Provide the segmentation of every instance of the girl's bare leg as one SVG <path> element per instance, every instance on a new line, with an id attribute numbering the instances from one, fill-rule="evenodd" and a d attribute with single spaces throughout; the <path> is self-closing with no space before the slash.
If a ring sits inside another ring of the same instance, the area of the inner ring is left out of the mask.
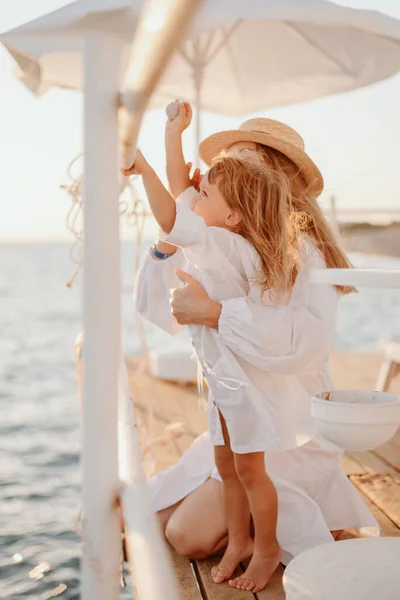
<path id="1" fill-rule="evenodd" d="M 222 551 L 227 545 L 228 540 L 227 533 L 227 523 L 224 506 L 222 485 L 218 480 L 209 479 L 180 502 L 159 512 L 158 514 L 161 526 L 170 542 L 180 554 L 196 559 L 206 558 Z M 76 342 L 74 350 L 76 365 L 76 375 L 79 394 L 82 401 L 82 368 L 81 351 L 83 344 L 83 335 Z M 340 536 L 341 531 L 331 532 L 335 540 Z M 123 530 L 123 521 L 121 516 L 121 530 Z"/>
<path id="2" fill-rule="evenodd" d="M 237 474 L 234 461 L 234 457 L 230 445 L 229 437 L 225 421 L 220 415 L 225 445 L 215 447 L 215 457 L 217 468 L 222 479 L 225 511 L 228 525 L 228 544 L 224 554 L 218 565 L 212 568 L 211 573 L 214 583 L 221 583 L 232 576 L 235 569 L 240 562 L 251 555 L 253 548 L 253 541 L 250 534 L 250 509 L 246 492 Z"/>
<path id="3" fill-rule="evenodd" d="M 278 515 L 278 500 L 276 490 L 271 480 L 265 472 L 264 451 L 245 454 L 234 454 L 235 466 L 239 477 L 247 493 L 254 524 L 255 534 L 253 556 L 244 574 L 228 582 L 232 587 L 257 592 L 263 589 L 281 561 L 282 551 L 276 539 L 276 527 Z"/>
<path id="4" fill-rule="evenodd" d="M 203 559 L 221 551 L 227 545 L 227 527 L 223 499 L 222 486 L 220 481 L 213 479 L 209 479 L 187 496 L 179 505 L 168 520 L 165 531 L 167 539 L 179 554 L 194 559 Z"/>

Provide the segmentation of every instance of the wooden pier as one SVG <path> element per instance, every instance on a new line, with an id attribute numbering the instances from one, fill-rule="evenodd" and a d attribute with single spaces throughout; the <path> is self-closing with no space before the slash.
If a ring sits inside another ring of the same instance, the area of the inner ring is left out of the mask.
<path id="1" fill-rule="evenodd" d="M 197 387 L 157 381 L 151 378 L 146 371 L 144 364 L 134 359 L 127 359 L 131 387 L 137 413 L 152 438 L 162 436 L 167 424 L 178 422 L 183 424 L 184 434 L 177 439 L 172 437 L 164 444 L 154 447 L 153 454 L 147 453 L 143 461 L 155 460 L 157 470 L 162 470 L 175 463 L 190 444 L 207 426 L 207 416 L 197 410 Z M 365 452 L 347 452 L 343 460 L 344 470 L 379 523 L 385 536 L 400 536 L 400 429 L 394 438 L 376 450 Z M 218 557 L 200 561 L 190 561 L 171 550 L 171 556 L 180 588 L 180 600 L 255 600 L 284 600 L 285 596 L 282 585 L 283 566 L 278 568 L 267 588 L 258 594 L 231 589 L 227 583 L 218 585 L 213 583 L 210 576 L 211 567 L 218 562 Z M 379 354 L 365 354 L 352 352 L 332 355 L 332 371 L 337 388 L 374 389 L 382 358 Z M 358 533 L 352 530 L 345 530 L 340 539 L 357 537 Z M 391 390 L 400 393 L 400 378 L 392 382 Z M 245 569 L 245 564 L 238 567 L 238 573 Z"/>

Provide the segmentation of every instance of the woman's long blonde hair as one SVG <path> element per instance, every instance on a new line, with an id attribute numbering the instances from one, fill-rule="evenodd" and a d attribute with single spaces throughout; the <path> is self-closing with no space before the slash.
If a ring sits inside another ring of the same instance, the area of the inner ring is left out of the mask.
<path id="1" fill-rule="evenodd" d="M 278 293 L 284 292 L 293 287 L 301 262 L 301 248 L 300 239 L 303 234 L 309 236 L 322 256 L 328 268 L 348 268 L 352 266 L 341 249 L 317 202 L 315 195 L 308 188 L 297 167 L 284 155 L 278 151 L 262 145 L 257 145 L 257 154 L 260 159 L 259 164 L 236 153 L 224 153 L 215 159 L 208 175 L 209 182 L 216 184 L 230 207 L 240 213 L 240 222 L 236 231 L 248 240 L 255 248 L 261 260 L 261 273 L 259 281 L 263 291 L 268 290 Z M 340 293 L 344 294 L 356 291 L 352 287 L 336 286 Z"/>

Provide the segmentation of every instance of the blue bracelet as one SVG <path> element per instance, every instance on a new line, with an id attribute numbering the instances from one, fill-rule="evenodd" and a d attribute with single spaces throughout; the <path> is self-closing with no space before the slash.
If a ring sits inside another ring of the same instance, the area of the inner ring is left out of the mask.
<path id="1" fill-rule="evenodd" d="M 159 252 L 156 248 L 156 247 L 155 243 L 151 248 L 150 250 L 153 257 L 159 259 L 159 260 L 163 260 L 167 259 L 175 254 L 176 251 L 175 251 L 171 253 L 163 253 Z"/>

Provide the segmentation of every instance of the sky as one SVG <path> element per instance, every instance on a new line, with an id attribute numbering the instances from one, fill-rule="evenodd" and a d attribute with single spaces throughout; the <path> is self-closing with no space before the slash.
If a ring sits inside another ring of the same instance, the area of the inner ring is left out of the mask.
<path id="1" fill-rule="evenodd" d="M 36 240 L 40 241 L 72 239 L 65 228 L 65 219 L 70 203 L 59 185 L 67 182 L 66 170 L 68 163 L 82 150 L 82 94 L 53 89 L 37 100 L 12 74 L 14 62 L 4 48 L 0 48 L 0 241 Z M 307 149 L 324 174 L 326 186 L 322 201 L 326 203 L 331 194 L 335 195 L 339 209 L 400 208 L 399 158 L 400 154 L 400 74 L 391 79 L 367 88 L 290 107 L 278 108 L 252 116 L 266 116 L 284 121 L 300 131 L 306 142 Z M 0 32 L 66 4 L 59 0 L 14 0 L 0 5 Z M 150 111 L 145 118 L 139 143 L 144 153 L 159 173 L 163 176 L 164 162 L 163 145 L 164 111 Z M 372 8 L 400 19 L 400 2 L 396 0 L 341 0 L 340 4 L 360 8 Z M 234 119 L 217 115 L 205 114 L 202 121 L 202 136 L 223 129 L 237 127 L 245 118 Z M 194 158 L 194 139 L 189 131 L 185 136 L 184 143 L 187 159 Z"/>

